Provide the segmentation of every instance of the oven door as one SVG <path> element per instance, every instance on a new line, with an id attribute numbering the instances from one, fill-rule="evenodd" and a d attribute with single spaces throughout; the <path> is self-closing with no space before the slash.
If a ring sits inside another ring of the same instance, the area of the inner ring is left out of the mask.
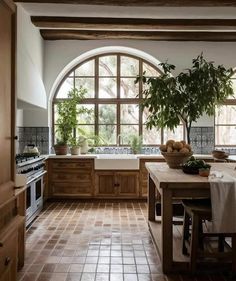
<path id="1" fill-rule="evenodd" d="M 37 211 L 37 212 L 41 210 L 43 206 L 43 176 L 42 176 L 38 178 L 37 178 L 34 183 L 35 183 L 35 198 L 34 196 L 35 204 L 35 211 Z"/>
<path id="2" fill-rule="evenodd" d="M 35 195 L 34 196 L 35 192 L 35 187 L 34 182 L 32 182 L 27 185 L 26 196 L 26 221 L 29 221 L 33 214 L 34 213 L 35 205 L 34 199 Z"/>

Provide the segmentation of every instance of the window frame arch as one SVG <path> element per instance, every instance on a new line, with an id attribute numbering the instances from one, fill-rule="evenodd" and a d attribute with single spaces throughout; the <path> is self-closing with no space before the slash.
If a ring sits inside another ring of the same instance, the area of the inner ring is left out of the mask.
<path id="1" fill-rule="evenodd" d="M 65 100 L 62 98 L 57 98 L 57 96 L 61 87 L 70 74 L 74 72 L 78 68 L 89 61 L 94 60 L 95 64 L 95 70 L 94 76 L 86 76 L 86 78 L 94 78 L 94 98 L 85 98 L 81 104 L 95 104 L 95 122 L 94 124 L 95 128 L 94 132 L 97 136 L 99 132 L 98 112 L 98 108 L 99 104 L 117 104 L 117 117 L 116 115 L 117 123 L 116 122 L 117 129 L 116 136 L 116 140 L 118 139 L 119 143 L 110 144 L 105 146 L 112 146 L 116 145 L 123 146 L 127 146 L 127 144 L 120 143 L 120 139 L 117 136 L 121 135 L 120 110 L 120 106 L 123 104 L 134 104 L 139 105 L 142 98 L 142 81 L 139 81 L 138 90 L 139 98 L 120 98 L 120 82 L 121 78 L 136 78 L 133 76 L 125 76 L 121 75 L 120 71 L 121 67 L 121 56 L 129 57 L 138 60 L 139 66 L 139 75 L 143 74 L 143 65 L 144 63 L 150 66 L 159 73 L 162 73 L 161 69 L 156 66 L 149 61 L 143 58 L 133 54 L 122 52 L 108 52 L 104 53 L 101 53 L 87 58 L 81 61 L 66 72 L 61 80 L 58 84 L 54 93 L 51 106 L 52 110 L 52 118 L 51 116 L 52 124 L 52 142 L 55 143 L 55 104 L 59 101 Z M 112 56 L 114 55 L 117 56 L 117 65 L 116 76 L 114 76 L 117 80 L 117 97 L 113 99 L 111 98 L 99 98 L 98 94 L 99 92 L 99 78 L 104 76 L 99 76 L 99 57 Z M 143 128 L 144 124 L 141 110 L 139 107 L 139 118 L 138 127 L 139 135 L 143 135 Z M 147 144 L 143 146 L 158 146 L 164 143 L 164 129 L 160 129 L 160 143 Z M 75 87 L 75 78 L 77 77 L 73 73 L 73 87 Z M 185 135 L 185 131 L 183 127 L 183 131 L 182 138 L 184 139 Z"/>

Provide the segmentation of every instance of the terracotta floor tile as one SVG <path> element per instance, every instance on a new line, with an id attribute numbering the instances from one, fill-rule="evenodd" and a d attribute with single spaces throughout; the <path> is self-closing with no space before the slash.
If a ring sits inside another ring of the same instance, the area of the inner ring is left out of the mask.
<path id="1" fill-rule="evenodd" d="M 112 273 L 111 275 L 110 273 L 110 281 L 124 281 L 123 276 L 123 274 Z"/>
<path id="2" fill-rule="evenodd" d="M 54 272 L 60 273 L 64 273 L 69 272 L 70 266 L 70 264 L 55 264 Z"/>
<path id="3" fill-rule="evenodd" d="M 139 203 L 125 202 L 98 202 L 61 201 L 57 202 L 46 203 L 44 209 L 36 220 L 27 231 L 26 236 L 26 253 L 25 266 L 18 274 L 18 281 L 76 281 L 171 281 L 228 281 L 234 280 L 220 274 L 204 274 L 193 277 L 188 275 L 181 275 L 175 274 L 166 276 L 162 274 L 161 262 L 152 242 L 147 223 L 147 204 L 144 202 Z"/>
<path id="4" fill-rule="evenodd" d="M 95 279 L 95 281 L 109 281 L 109 274 L 103 273 L 97 273 Z"/>
<path id="5" fill-rule="evenodd" d="M 69 273 L 67 276 L 67 277 L 66 281 L 79 281 L 81 277 L 82 274 L 80 273 Z"/>

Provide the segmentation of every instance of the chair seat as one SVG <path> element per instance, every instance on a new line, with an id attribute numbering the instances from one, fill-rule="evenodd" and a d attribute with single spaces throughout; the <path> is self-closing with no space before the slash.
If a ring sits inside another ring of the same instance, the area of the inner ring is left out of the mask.
<path id="1" fill-rule="evenodd" d="M 186 211 L 191 214 L 195 214 L 201 215 L 202 220 L 203 219 L 211 219 L 211 203 L 210 199 L 186 199 L 181 201 Z"/>

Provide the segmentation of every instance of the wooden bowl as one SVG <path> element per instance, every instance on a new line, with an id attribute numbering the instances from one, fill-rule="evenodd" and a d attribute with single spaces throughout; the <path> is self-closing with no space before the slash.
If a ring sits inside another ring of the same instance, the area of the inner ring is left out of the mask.
<path id="1" fill-rule="evenodd" d="M 226 151 L 217 150 L 213 150 L 212 152 L 212 156 L 217 159 L 226 159 L 229 155 L 229 153 L 224 152 Z"/>
<path id="2" fill-rule="evenodd" d="M 178 169 L 182 168 L 182 164 L 183 164 L 191 157 L 193 153 L 191 152 L 187 153 L 173 152 L 161 152 L 161 153 L 165 159 L 169 168 Z"/>

